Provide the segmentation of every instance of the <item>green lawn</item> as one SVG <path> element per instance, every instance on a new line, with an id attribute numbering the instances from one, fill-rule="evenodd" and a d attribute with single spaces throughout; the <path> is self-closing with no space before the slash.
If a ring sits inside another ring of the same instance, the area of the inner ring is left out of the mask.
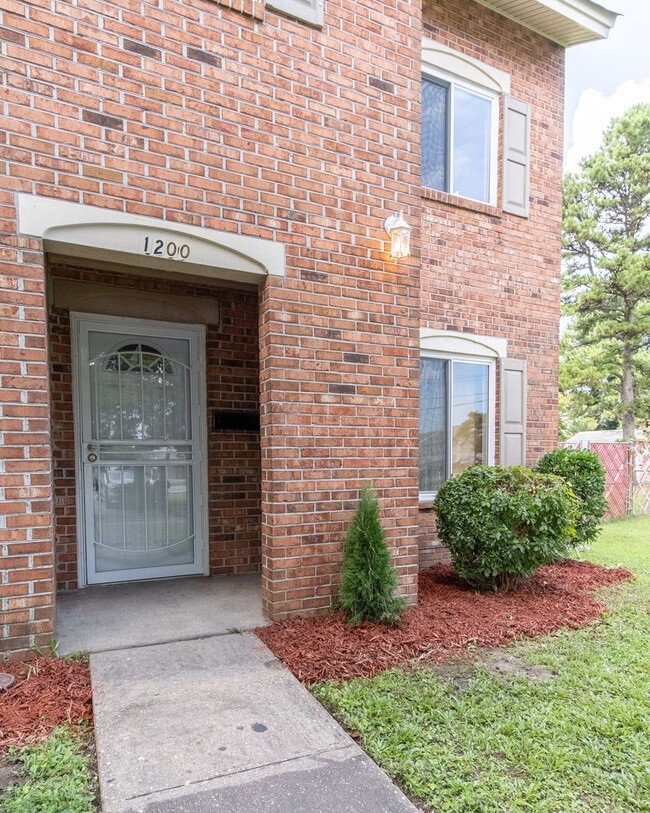
<path id="1" fill-rule="evenodd" d="M 19 772 L 18 782 L 10 786 L 0 796 L 0 813 L 94 813 L 96 809 L 96 779 L 90 764 L 83 733 L 70 731 L 61 728 L 54 730 L 46 742 L 17 749 L 10 749 L 10 759 L 17 764 Z"/>
<path id="2" fill-rule="evenodd" d="M 546 667 L 557 674 L 553 680 L 536 684 L 521 675 L 499 680 L 480 664 L 462 680 L 425 667 L 406 671 L 395 669 L 371 679 L 357 679 L 342 684 L 326 683 L 312 689 L 322 702 L 346 722 L 347 728 L 361 732 L 365 749 L 428 811 L 451 813 L 650 813 L 650 517 L 609 523 L 587 557 L 600 564 L 627 566 L 638 579 L 607 591 L 606 600 L 612 610 L 602 621 L 578 632 L 564 632 L 515 644 L 506 651 L 526 662 Z"/>

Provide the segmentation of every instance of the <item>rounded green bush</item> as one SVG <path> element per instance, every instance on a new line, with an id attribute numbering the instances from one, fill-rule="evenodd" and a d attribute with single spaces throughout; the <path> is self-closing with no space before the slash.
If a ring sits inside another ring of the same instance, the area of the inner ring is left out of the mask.
<path id="1" fill-rule="evenodd" d="M 541 458 L 536 467 L 536 472 L 556 475 L 562 478 L 573 491 L 580 504 L 580 513 L 576 523 L 576 533 L 574 539 L 574 546 L 588 545 L 597 537 L 601 530 L 601 522 L 608 505 L 604 495 L 606 482 L 606 472 L 598 455 L 593 451 L 572 449 L 560 449 L 548 453 Z"/>
<path id="2" fill-rule="evenodd" d="M 541 566 L 567 555 L 572 544 L 578 510 L 578 501 L 568 486 L 557 476 L 536 473 L 526 468 L 508 467 L 472 466 L 445 482 L 440 489 L 434 503 L 439 538 L 450 551 L 457 575 L 479 590 L 510 590 L 523 579 L 529 577 Z"/>

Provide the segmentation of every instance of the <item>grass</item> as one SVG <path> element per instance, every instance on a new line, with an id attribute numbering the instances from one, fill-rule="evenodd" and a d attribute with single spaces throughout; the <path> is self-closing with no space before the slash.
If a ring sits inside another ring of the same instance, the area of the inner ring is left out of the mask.
<path id="1" fill-rule="evenodd" d="M 586 557 L 603 565 L 624 565 L 634 572 L 638 580 L 609 590 L 606 599 L 611 609 L 601 622 L 579 631 L 566 631 L 513 645 L 506 651 L 526 662 L 553 670 L 555 679 L 536 684 L 521 676 L 498 679 L 477 660 L 476 668 L 462 682 L 430 668 L 391 670 L 371 679 L 356 679 L 340 684 L 330 682 L 312 688 L 317 697 L 352 729 L 361 733 L 365 750 L 427 810 L 451 813 L 650 813 L 650 517 L 609 523 Z"/>
<path id="2" fill-rule="evenodd" d="M 9 758 L 18 764 L 20 772 L 19 782 L 7 788 L 0 800 L 0 813 L 95 813 L 96 781 L 90 767 L 90 760 L 87 755 L 83 736 L 63 728 L 55 729 L 46 742 L 17 749 L 10 749 Z"/>

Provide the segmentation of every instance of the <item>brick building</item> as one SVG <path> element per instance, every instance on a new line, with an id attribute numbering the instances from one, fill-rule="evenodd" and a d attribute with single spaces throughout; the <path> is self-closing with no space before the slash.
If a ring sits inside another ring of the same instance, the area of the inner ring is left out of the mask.
<path id="1" fill-rule="evenodd" d="M 427 0 L 423 2 L 327 0 L 3 0 L 0 27 L 3 68 L 0 309 L 0 517 L 2 649 L 16 657 L 53 637 L 55 590 L 112 582 L 189 575 L 261 572 L 263 605 L 269 618 L 326 610 L 336 589 L 342 537 L 362 484 L 372 481 L 378 492 L 403 594 L 415 602 L 418 567 L 438 557 L 430 503 L 442 480 L 472 462 L 533 462 L 556 443 L 564 48 L 607 35 L 616 16 L 590 0 Z M 393 259 L 384 221 L 400 212 L 412 227 L 410 257 Z"/>

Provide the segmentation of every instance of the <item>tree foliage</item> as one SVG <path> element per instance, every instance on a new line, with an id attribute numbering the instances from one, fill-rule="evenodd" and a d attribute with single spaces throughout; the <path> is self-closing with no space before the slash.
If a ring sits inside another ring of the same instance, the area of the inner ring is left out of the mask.
<path id="1" fill-rule="evenodd" d="M 558 449 L 545 454 L 537 463 L 536 471 L 543 474 L 553 474 L 562 478 L 571 489 L 579 504 L 579 512 L 576 522 L 576 532 L 572 542 L 574 546 L 587 546 L 595 540 L 602 529 L 601 522 L 607 508 L 607 501 L 605 497 L 606 479 L 606 471 L 598 455 L 592 451 L 580 449 Z"/>
<path id="2" fill-rule="evenodd" d="M 564 440 L 581 431 L 618 429 L 621 425 L 621 364 L 620 353 L 615 340 L 605 341 L 594 344 L 583 344 L 573 324 L 564 329 L 560 344 L 561 363 L 560 368 L 560 438 Z M 650 414 L 650 350 L 640 349 L 633 359 L 635 394 L 635 413 L 639 427 L 646 423 Z"/>
<path id="3" fill-rule="evenodd" d="M 562 365 L 562 391 L 576 418 L 590 416 L 601 429 L 604 423 L 622 425 L 624 437 L 634 437 L 636 417 L 647 419 L 650 361 L 650 168 L 650 104 L 638 104 L 611 123 L 604 136 L 602 148 L 582 162 L 580 172 L 566 175 L 564 194 L 564 308 L 573 318 L 570 331 L 564 341 Z"/>
<path id="4" fill-rule="evenodd" d="M 380 622 L 397 626 L 406 601 L 396 595 L 397 577 L 391 562 L 391 558 L 384 531 L 381 524 L 379 502 L 371 488 L 365 487 L 345 539 L 340 591 L 340 605 L 351 624 L 358 624 L 363 621 Z"/>

